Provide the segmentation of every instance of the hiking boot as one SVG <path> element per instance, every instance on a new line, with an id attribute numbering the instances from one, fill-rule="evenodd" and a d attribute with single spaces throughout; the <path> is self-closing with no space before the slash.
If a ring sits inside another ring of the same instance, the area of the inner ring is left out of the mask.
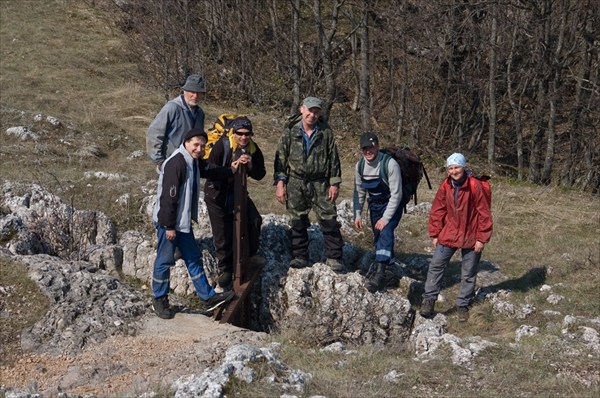
<path id="1" fill-rule="evenodd" d="M 308 262 L 306 259 L 297 257 L 298 258 L 294 258 L 289 264 L 289 267 L 292 268 L 303 268 L 308 266 Z"/>
<path id="2" fill-rule="evenodd" d="M 386 280 L 385 275 L 386 264 L 377 262 L 374 266 L 371 273 L 366 283 L 366 287 L 369 292 L 374 293 L 379 290 L 383 288 L 385 285 Z"/>
<path id="3" fill-rule="evenodd" d="M 204 302 L 207 307 L 206 311 L 211 311 L 224 304 L 232 300 L 235 296 L 234 291 L 227 291 L 220 293 L 214 293 L 216 294 Z"/>
<path id="4" fill-rule="evenodd" d="M 168 296 L 164 296 L 159 298 L 155 298 L 153 301 L 152 308 L 157 316 L 163 319 L 172 319 L 175 315 L 175 311 L 170 307 L 169 303 Z"/>
<path id="5" fill-rule="evenodd" d="M 460 306 L 462 307 L 458 307 L 457 311 L 458 317 L 458 321 L 461 322 L 466 322 L 469 318 L 469 309 L 468 307 L 464 307 Z"/>
<path id="6" fill-rule="evenodd" d="M 229 290 L 231 289 L 232 281 L 233 274 L 230 272 L 224 272 L 219 275 L 217 281 L 219 285 L 219 286 L 225 290 Z"/>
<path id="7" fill-rule="evenodd" d="M 423 299 L 420 309 L 420 315 L 425 318 L 432 318 L 434 314 L 434 308 L 436 299 L 430 298 L 426 298 L 428 299 Z"/>
<path id="8" fill-rule="evenodd" d="M 336 259 L 328 258 L 326 261 L 326 265 L 328 265 L 334 272 L 338 273 L 343 271 L 344 269 L 344 265 L 340 260 Z"/>

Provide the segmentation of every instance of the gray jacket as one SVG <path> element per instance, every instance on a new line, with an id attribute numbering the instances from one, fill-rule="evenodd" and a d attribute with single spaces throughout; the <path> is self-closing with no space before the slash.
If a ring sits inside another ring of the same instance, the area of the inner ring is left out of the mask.
<path id="1" fill-rule="evenodd" d="M 205 116 L 203 111 L 199 106 L 192 109 L 186 104 L 182 94 L 166 103 L 157 115 L 151 124 L 147 132 L 147 138 L 146 143 L 148 156 L 153 163 L 160 164 L 174 152 L 181 144 L 186 133 L 191 129 L 195 127 L 204 131 L 204 122 Z"/>

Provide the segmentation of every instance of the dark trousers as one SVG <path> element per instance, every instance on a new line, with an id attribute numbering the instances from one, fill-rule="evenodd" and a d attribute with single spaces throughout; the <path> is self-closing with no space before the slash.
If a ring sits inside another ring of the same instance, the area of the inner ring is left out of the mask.
<path id="1" fill-rule="evenodd" d="M 309 242 L 307 229 L 310 225 L 308 215 L 311 210 L 315 211 L 323 235 L 326 258 L 342 260 L 344 242 L 337 219 L 337 209 L 335 204 L 327 199 L 329 189 L 329 185 L 326 180 L 308 181 L 295 178 L 290 178 L 287 185 L 287 201 L 286 206 L 291 218 L 291 232 L 292 254 L 294 258 L 308 259 L 308 248 Z"/>
<path id="2" fill-rule="evenodd" d="M 330 220 L 318 220 L 323 235 L 325 254 L 327 258 L 342 260 L 343 238 L 341 234 L 339 222 L 335 219 Z M 294 258 L 299 258 L 308 259 L 308 248 L 309 242 L 307 229 L 310 224 L 308 216 L 304 216 L 299 219 L 291 221 L 291 232 L 292 254 Z"/>
<path id="3" fill-rule="evenodd" d="M 374 227 L 377 221 L 381 219 L 387 207 L 387 203 L 382 204 L 370 203 L 369 206 L 369 210 L 371 218 L 371 224 L 374 236 L 376 262 L 387 264 L 389 264 L 394 255 L 394 244 L 395 240 L 394 235 L 394 231 L 398 225 L 402 216 L 403 211 L 403 207 L 399 206 L 394 215 L 382 231 L 378 231 Z"/>
<path id="4" fill-rule="evenodd" d="M 229 272 L 233 273 L 233 245 L 234 223 L 234 214 L 228 210 L 225 204 L 221 205 L 211 200 L 206 200 L 206 203 L 212 231 L 219 272 Z M 249 249 L 249 255 L 252 256 L 258 252 L 259 247 L 262 222 L 262 218 L 251 198 L 247 198 L 247 204 L 246 215 L 248 232 L 247 233 Z"/>

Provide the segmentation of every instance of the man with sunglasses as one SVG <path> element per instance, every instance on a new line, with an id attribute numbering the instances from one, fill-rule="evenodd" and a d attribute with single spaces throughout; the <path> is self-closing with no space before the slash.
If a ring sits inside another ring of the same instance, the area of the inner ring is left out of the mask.
<path id="1" fill-rule="evenodd" d="M 233 267 L 233 253 L 234 205 L 234 192 L 233 177 L 225 179 L 207 179 L 205 186 L 205 200 L 212 229 L 219 273 L 218 282 L 220 287 L 227 290 L 232 287 Z M 263 154 L 259 147 L 252 139 L 253 129 L 251 121 L 246 116 L 240 116 L 231 121 L 229 125 L 233 133 L 229 136 L 225 136 L 215 143 L 208 158 L 208 168 L 220 167 L 231 165 L 234 161 L 246 165 L 249 177 L 260 181 L 266 174 Z M 249 256 L 255 256 L 259 249 L 262 218 L 251 198 L 248 196 L 246 213 L 248 226 L 249 246 Z"/>

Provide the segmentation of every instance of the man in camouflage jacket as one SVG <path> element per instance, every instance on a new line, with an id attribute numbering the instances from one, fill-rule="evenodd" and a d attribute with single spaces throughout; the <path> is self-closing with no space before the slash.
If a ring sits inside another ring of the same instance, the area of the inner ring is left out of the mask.
<path id="1" fill-rule="evenodd" d="M 339 193 L 339 185 L 341 181 L 341 168 L 338 151 L 332 130 L 321 117 L 322 101 L 314 97 L 306 97 L 299 109 L 301 114 L 289 118 L 279 142 L 274 164 L 274 176 L 277 200 L 286 206 L 291 218 L 292 246 L 293 258 L 289 267 L 300 268 L 308 266 L 308 234 L 307 229 L 310 224 L 308 216 L 310 209 L 314 210 L 322 231 L 324 239 L 326 262 L 336 272 L 343 271 L 342 254 L 343 242 L 337 217 L 337 211 L 335 203 Z"/>

